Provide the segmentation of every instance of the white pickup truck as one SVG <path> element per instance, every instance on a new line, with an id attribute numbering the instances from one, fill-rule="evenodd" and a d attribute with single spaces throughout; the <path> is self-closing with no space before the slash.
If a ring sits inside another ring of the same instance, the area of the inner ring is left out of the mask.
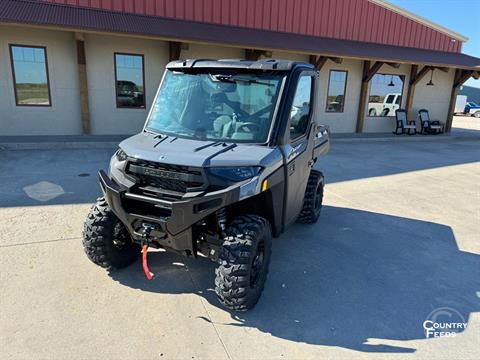
<path id="1" fill-rule="evenodd" d="M 473 116 L 477 118 L 480 118 L 480 106 L 473 102 L 468 102 L 465 108 L 465 111 L 467 115 Z"/>
<path id="2" fill-rule="evenodd" d="M 370 97 L 368 105 L 368 116 L 395 116 L 395 110 L 400 109 L 401 99 L 401 93 L 388 93 L 384 98 L 382 102 L 374 100 L 380 100 L 380 97 L 372 96 Z"/>

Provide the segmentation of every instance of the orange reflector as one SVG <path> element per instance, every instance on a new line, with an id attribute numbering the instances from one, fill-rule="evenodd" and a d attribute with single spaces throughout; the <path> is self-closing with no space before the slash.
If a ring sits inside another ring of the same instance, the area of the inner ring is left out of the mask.
<path id="1" fill-rule="evenodd" d="M 264 190 L 265 192 L 268 186 L 268 180 L 264 180 L 262 184 L 262 190 L 261 188 L 262 193 Z"/>

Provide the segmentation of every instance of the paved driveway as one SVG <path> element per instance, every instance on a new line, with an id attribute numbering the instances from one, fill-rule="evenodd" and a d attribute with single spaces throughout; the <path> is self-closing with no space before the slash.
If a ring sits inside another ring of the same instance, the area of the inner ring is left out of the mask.
<path id="1" fill-rule="evenodd" d="M 380 142 L 334 142 L 330 155 L 317 166 L 324 170 L 328 182 L 324 208 L 319 223 L 313 226 L 295 225 L 274 242 L 271 270 L 262 298 L 253 312 L 238 314 L 227 312 L 218 304 L 212 289 L 214 264 L 206 260 L 193 261 L 162 252 L 150 255 L 151 267 L 156 276 L 152 282 L 145 280 L 139 262 L 124 270 L 109 273 L 91 264 L 83 253 L 80 238 L 83 219 L 99 191 L 95 174 L 97 169 L 106 166 L 112 150 L 21 150 L 0 152 L 0 358 L 112 359 L 163 358 L 169 359 L 336 358 L 396 358 L 400 355 L 413 358 L 479 359 L 480 353 L 480 141 L 456 141 L 443 139 L 435 141 Z M 452 308 L 469 323 L 467 329 L 455 337 L 426 339 L 422 324 L 431 311 L 442 307 Z"/>

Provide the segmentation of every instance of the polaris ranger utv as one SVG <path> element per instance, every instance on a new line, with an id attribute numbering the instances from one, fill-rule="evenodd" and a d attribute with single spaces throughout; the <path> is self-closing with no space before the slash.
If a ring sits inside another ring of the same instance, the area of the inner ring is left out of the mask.
<path id="1" fill-rule="evenodd" d="M 215 288 L 219 300 L 228 308 L 241 311 L 252 308 L 257 302 L 264 287 L 271 255 L 272 237 L 277 237 L 292 222 L 315 223 L 319 217 L 323 198 L 324 176 L 312 168 L 319 156 L 329 151 L 329 132 L 327 127 L 318 124 L 319 112 L 319 75 L 312 65 L 282 60 L 184 60 L 169 63 L 142 132 L 123 141 L 111 160 L 108 174 L 103 171 L 98 172 L 104 196 L 93 206 L 84 226 L 83 243 L 87 257 L 96 264 L 106 268 L 122 268 L 134 262 L 143 250 L 143 267 L 147 276 L 151 278 L 146 259 L 148 247 L 161 248 L 191 257 L 204 256 L 217 262 Z"/>

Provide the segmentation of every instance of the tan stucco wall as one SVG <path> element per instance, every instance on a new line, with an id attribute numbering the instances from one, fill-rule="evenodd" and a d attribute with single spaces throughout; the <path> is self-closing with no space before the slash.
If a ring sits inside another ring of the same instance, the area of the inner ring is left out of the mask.
<path id="1" fill-rule="evenodd" d="M 272 51 L 272 56 L 270 57 L 277 59 L 281 59 L 297 61 L 309 62 L 309 56 L 304 54 L 299 54 L 281 51 Z"/>
<path id="2" fill-rule="evenodd" d="M 320 106 L 321 110 L 321 122 L 330 126 L 330 130 L 335 133 L 350 133 L 355 132 L 359 99 L 361 83 L 361 77 L 363 69 L 363 62 L 361 61 L 344 59 L 342 64 L 337 64 L 329 60 L 325 64 L 321 70 L 320 74 L 321 88 Z M 328 86 L 330 70 L 343 70 L 348 71 L 345 98 L 344 111 L 340 113 L 326 112 L 326 106 Z"/>
<path id="3" fill-rule="evenodd" d="M 75 42 L 74 34 L 70 32 L 43 30 L 14 26 L 0 25 L 0 128 L 0 135 L 60 135 L 81 134 L 81 124 Z M 132 134 L 141 130 L 155 95 L 169 57 L 168 42 L 107 35 L 85 34 L 91 129 L 93 134 Z M 320 72 L 321 91 L 319 96 L 320 122 L 329 125 L 333 133 L 350 133 L 355 131 L 363 65 L 363 61 L 344 59 L 340 65 L 328 60 Z M 15 105 L 12 77 L 8 47 L 9 43 L 46 46 L 47 50 L 52 100 L 53 106 L 49 108 L 27 107 L 19 107 Z M 146 109 L 128 109 L 116 107 L 115 90 L 114 52 L 136 53 L 144 55 L 146 103 Z M 415 114 L 421 108 L 429 108 L 432 118 L 446 121 L 454 70 L 445 73 L 437 70 L 434 74 L 434 86 L 426 86 L 429 74 L 417 85 L 413 106 Z M 325 113 L 329 74 L 330 70 L 348 70 L 344 112 L 340 113 Z M 189 43 L 187 48 L 181 51 L 180 58 L 243 58 L 245 54 L 244 49 L 220 46 Z M 364 132 L 391 132 L 395 127 L 395 117 L 369 117 L 366 112 Z M 403 90 L 402 107 L 405 107 L 407 84 L 409 80 L 410 65 L 402 65 L 397 69 L 385 65 L 378 71 L 381 73 L 405 75 L 405 85 Z M 308 62 L 308 55 L 277 51 L 273 51 L 271 57 Z"/>
<path id="4" fill-rule="evenodd" d="M 416 85 L 414 99 L 412 108 L 415 115 L 415 120 L 417 120 L 417 126 L 421 126 L 418 117 L 418 110 L 425 108 L 429 111 L 430 116 L 432 120 L 438 120 L 445 123 L 448 115 L 448 110 L 455 73 L 455 69 L 449 69 L 448 74 L 439 70 L 434 70 L 433 79 L 434 86 L 428 86 L 426 85 L 430 78 L 430 72 Z"/>
<path id="5" fill-rule="evenodd" d="M 228 47 L 217 46 L 213 45 L 195 44 L 188 44 L 188 49 L 185 50 L 181 49 L 180 59 L 204 58 L 209 59 L 219 59 L 223 58 L 232 59 L 239 59 L 245 57 L 245 53 L 243 49 Z"/>
<path id="6" fill-rule="evenodd" d="M 94 35 L 86 34 L 85 41 L 90 111 L 90 117 L 92 134 L 133 134 L 141 130 L 155 95 L 169 57 L 168 45 L 166 42 L 113 36 Z M 114 59 L 114 52 L 144 54 L 145 83 L 146 109 L 129 109 L 116 107 Z"/>
<path id="7" fill-rule="evenodd" d="M 43 30 L 21 27 L 0 25 L 0 135 L 72 135 L 81 134 L 81 127 L 80 108 L 76 59 L 75 41 L 73 33 L 56 31 Z M 17 106 L 16 107 L 9 50 L 9 44 L 46 46 L 52 103 L 52 107 L 39 107 Z"/>

